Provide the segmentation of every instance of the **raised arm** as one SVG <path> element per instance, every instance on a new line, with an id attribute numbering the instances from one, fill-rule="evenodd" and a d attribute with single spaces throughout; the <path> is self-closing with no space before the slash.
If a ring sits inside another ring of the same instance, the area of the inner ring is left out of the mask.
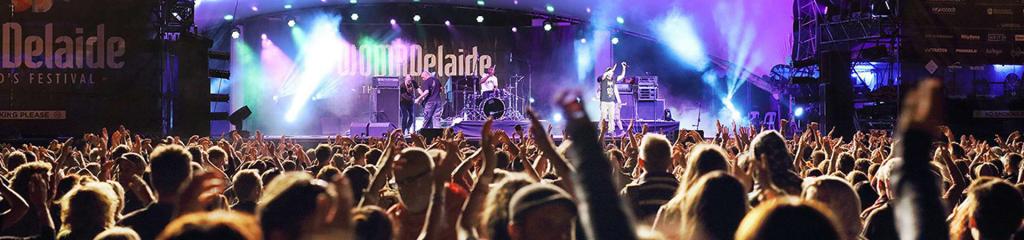
<path id="1" fill-rule="evenodd" d="M 919 83 L 918 87 L 907 95 L 902 112 L 899 117 L 899 134 L 902 143 L 896 149 L 903 158 L 903 162 L 896 167 L 893 172 L 892 181 L 896 197 L 893 201 L 895 225 L 901 239 L 948 239 L 948 227 L 944 220 L 946 216 L 935 176 L 931 173 L 928 152 L 941 121 L 940 82 L 936 80 L 930 79 Z"/>
<path id="2" fill-rule="evenodd" d="M 8 205 L 10 209 L 0 215 L 2 218 L 0 222 L 0 230 L 5 230 L 21 220 L 29 211 L 29 206 L 25 199 L 23 198 L 7 186 L 8 185 L 0 181 L 0 195 Z"/>
<path id="3" fill-rule="evenodd" d="M 494 170 L 497 165 L 493 141 L 494 137 L 490 130 L 494 120 L 488 119 L 485 123 L 481 134 L 482 138 L 481 147 L 484 160 L 482 170 L 474 183 L 468 199 L 464 204 L 462 208 L 462 213 L 458 221 L 460 235 L 467 236 L 476 236 L 473 226 L 478 223 L 482 208 L 485 203 L 484 201 L 490 190 L 490 186 L 494 177 Z M 459 239 L 465 239 L 463 236 Z"/>
<path id="4" fill-rule="evenodd" d="M 374 176 L 369 186 L 363 194 L 363 198 L 359 204 L 361 206 L 368 204 L 377 204 L 379 200 L 379 191 L 388 182 L 386 177 L 393 167 L 393 157 L 397 150 L 395 148 L 397 144 L 396 142 L 400 138 L 402 133 L 401 130 L 395 130 L 389 135 L 385 149 L 380 160 L 381 167 Z M 358 198 L 356 201 L 360 201 Z"/>
<path id="5" fill-rule="evenodd" d="M 583 104 L 575 99 L 579 94 L 564 94 L 558 98 L 568 119 L 567 132 L 575 140 L 569 152 L 577 171 L 571 179 L 578 186 L 575 190 L 579 206 L 581 221 L 588 239 L 608 239 L 625 240 L 636 239 L 635 226 L 625 204 L 619 196 L 611 175 L 612 168 L 610 162 L 602 150 L 602 145 L 597 142 L 597 131 L 592 124 L 583 109 Z"/>

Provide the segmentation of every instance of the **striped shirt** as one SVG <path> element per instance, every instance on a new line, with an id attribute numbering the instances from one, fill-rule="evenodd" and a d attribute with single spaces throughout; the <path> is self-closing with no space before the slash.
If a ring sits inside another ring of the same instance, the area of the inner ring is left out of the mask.
<path id="1" fill-rule="evenodd" d="M 665 172 L 647 172 L 622 189 L 621 194 L 624 199 L 629 202 L 630 206 L 633 210 L 635 216 L 642 221 L 653 217 L 661 206 L 668 202 L 675 194 L 679 185 L 678 181 L 671 173 Z"/>

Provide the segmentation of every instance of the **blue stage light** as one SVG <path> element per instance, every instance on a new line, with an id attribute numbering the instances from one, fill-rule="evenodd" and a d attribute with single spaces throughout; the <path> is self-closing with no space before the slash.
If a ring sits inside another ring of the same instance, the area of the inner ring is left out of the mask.
<path id="1" fill-rule="evenodd" d="M 802 107 L 796 107 L 794 110 L 794 116 L 799 118 L 803 116 L 805 112 L 805 109 Z"/>

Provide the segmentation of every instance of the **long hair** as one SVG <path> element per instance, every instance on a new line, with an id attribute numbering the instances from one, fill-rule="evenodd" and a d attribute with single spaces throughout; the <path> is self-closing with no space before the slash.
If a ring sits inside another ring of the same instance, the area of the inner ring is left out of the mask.
<path id="1" fill-rule="evenodd" d="M 732 239 L 747 210 L 745 189 L 737 179 L 721 171 L 715 171 L 701 177 L 687 192 L 683 206 L 684 212 L 681 219 L 682 233 L 682 239 Z"/>
<path id="2" fill-rule="evenodd" d="M 675 195 L 660 210 L 655 221 L 655 227 L 664 231 L 671 233 L 676 231 L 675 227 L 681 219 L 685 210 L 685 203 L 689 190 L 697 181 L 701 177 L 715 171 L 728 171 L 728 165 L 725 158 L 724 151 L 721 147 L 711 144 L 698 144 L 689 152 L 686 167 L 680 181 L 680 185 Z"/>
<path id="3" fill-rule="evenodd" d="M 840 178 L 832 176 L 815 177 L 807 183 L 802 193 L 803 199 L 809 199 L 818 201 L 828 207 L 834 214 L 837 220 L 844 230 L 841 234 L 845 236 L 845 239 L 855 239 L 860 233 L 862 229 L 862 224 L 860 221 L 861 203 L 859 197 L 850 184 Z"/>
<path id="4" fill-rule="evenodd" d="M 766 164 L 770 171 L 771 175 L 771 181 L 778 187 L 789 194 L 795 195 L 800 193 L 802 181 L 794 171 L 793 158 L 786 147 L 784 138 L 776 131 L 772 130 L 759 133 L 751 142 L 751 146 L 753 151 L 753 157 L 759 160 L 762 155 L 767 156 L 767 163 Z"/>

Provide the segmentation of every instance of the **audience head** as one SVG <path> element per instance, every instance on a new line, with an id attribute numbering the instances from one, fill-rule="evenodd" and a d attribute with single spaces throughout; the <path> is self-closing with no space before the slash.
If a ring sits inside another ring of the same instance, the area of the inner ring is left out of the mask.
<path id="1" fill-rule="evenodd" d="M 93 240 L 141 240 L 141 237 L 135 231 L 130 228 L 122 227 L 111 227 L 98 234 Z"/>
<path id="2" fill-rule="evenodd" d="M 257 213 L 265 238 L 269 240 L 280 239 L 293 239 L 300 238 L 323 226 L 326 222 L 326 217 L 336 210 L 330 202 L 333 202 L 336 195 L 333 188 L 330 188 L 327 182 L 315 178 L 304 172 L 290 172 L 282 174 L 269 183 L 260 199 L 257 209 Z"/>
<path id="3" fill-rule="evenodd" d="M 735 178 L 722 171 L 715 171 L 701 176 L 692 187 L 685 192 L 685 199 L 682 207 L 683 211 L 681 225 L 683 234 L 687 235 L 686 239 L 731 239 L 736 231 L 747 210 L 746 193 L 742 184 Z"/>
<path id="4" fill-rule="evenodd" d="M 228 156 L 226 152 L 221 148 L 217 146 L 213 146 L 207 150 L 207 154 L 210 162 L 214 165 L 220 167 L 224 167 L 228 160 Z"/>
<path id="5" fill-rule="evenodd" d="M 775 185 L 788 193 L 795 194 L 799 192 L 801 181 L 797 175 L 793 172 L 792 156 L 786 147 L 784 138 L 777 131 L 772 130 L 759 133 L 751 142 L 752 157 L 758 161 L 765 161 L 763 164 L 769 169 L 771 182 Z"/>
<path id="6" fill-rule="evenodd" d="M 191 166 L 192 156 L 183 147 L 175 145 L 164 145 L 156 148 L 150 157 L 150 177 L 154 189 L 162 200 L 177 197 L 182 188 L 187 185 L 191 178 L 192 174 L 192 170 Z"/>
<path id="7" fill-rule="evenodd" d="M 724 150 L 719 146 L 711 144 L 699 144 L 690 150 L 685 170 L 682 177 L 681 188 L 684 191 L 690 187 L 699 178 L 703 175 L 715 171 L 728 171 L 729 167 L 725 155 Z"/>
<path id="8" fill-rule="evenodd" d="M 325 165 L 330 164 L 331 156 L 333 155 L 333 151 L 330 146 L 331 145 L 323 144 L 319 144 L 315 149 L 315 153 L 314 151 L 316 161 L 320 166 L 324 166 Z"/>
<path id="9" fill-rule="evenodd" d="M 861 221 L 860 223 L 861 203 L 858 195 L 854 190 L 845 180 L 835 177 L 825 176 L 810 179 L 806 183 L 802 195 L 804 199 L 817 201 L 823 204 L 826 208 L 831 210 L 837 221 L 844 231 L 840 233 L 846 239 L 855 239 L 861 233 Z"/>
<path id="10" fill-rule="evenodd" d="M 397 161 L 395 162 L 394 173 L 395 180 L 403 206 L 413 212 L 420 212 L 426 209 L 430 200 L 429 196 L 432 191 L 431 184 L 432 171 L 435 163 L 424 149 L 412 147 L 402 150 Z"/>
<path id="11" fill-rule="evenodd" d="M 353 215 L 353 222 L 355 235 L 355 239 L 366 240 L 391 240 L 394 236 L 394 227 L 387 213 L 379 207 L 375 206 L 365 206 L 354 210 Z"/>
<path id="12" fill-rule="evenodd" d="M 91 232 L 98 233 L 114 225 L 117 207 L 117 198 L 116 194 L 109 184 L 98 182 L 90 182 L 76 187 L 66 194 L 61 201 L 61 218 L 63 223 L 62 232 L 66 231 L 72 233 L 76 232 L 81 233 Z"/>
<path id="13" fill-rule="evenodd" d="M 177 218 L 166 226 L 162 233 L 156 238 L 159 240 L 181 240 L 204 239 L 243 240 L 258 240 L 263 239 L 263 234 L 256 219 L 250 215 L 243 213 L 231 211 L 213 211 L 209 212 L 204 212 L 188 214 Z"/>
<path id="14" fill-rule="evenodd" d="M 370 182 L 372 176 L 368 170 L 362 166 L 357 165 L 353 165 L 345 169 L 341 174 L 344 177 L 346 177 L 351 185 L 352 193 L 354 198 L 358 199 L 362 198 L 364 189 L 369 186 Z"/>
<path id="15" fill-rule="evenodd" d="M 506 240 L 510 239 L 507 226 L 509 222 L 509 207 L 512 196 L 520 189 L 524 187 L 536 183 L 523 173 L 508 173 L 505 177 L 496 183 L 489 192 L 485 202 L 485 207 L 482 214 L 481 220 L 485 226 L 486 234 L 490 239 L 499 240 Z"/>
<path id="16" fill-rule="evenodd" d="M 552 185 L 541 183 L 526 186 L 517 191 L 511 198 L 509 206 L 509 221 L 508 229 L 510 238 L 514 240 L 527 239 L 570 239 L 574 230 L 574 225 L 577 211 L 575 202 L 571 198 L 569 194 Z"/>
<path id="17" fill-rule="evenodd" d="M 742 221 L 735 236 L 739 240 L 751 240 L 755 239 L 762 240 L 805 239 L 842 239 L 837 223 L 827 208 L 819 203 L 811 200 L 804 200 L 794 197 L 779 197 L 761 204 L 749 212 Z"/>
<path id="18" fill-rule="evenodd" d="M 646 171 L 651 172 L 660 172 L 669 170 L 668 168 L 671 163 L 671 144 L 664 135 L 656 134 L 647 134 L 643 139 L 640 145 L 640 158 L 644 163 L 643 165 Z"/>
<path id="19" fill-rule="evenodd" d="M 970 226 L 975 239 L 1009 239 L 1011 235 L 1017 231 L 1021 224 L 1022 219 L 1024 219 L 1024 199 L 1021 194 L 1014 186 L 1003 180 L 993 180 L 972 186 L 967 197 L 974 200 L 969 202 L 967 208 L 972 209 L 970 212 Z"/>
<path id="20" fill-rule="evenodd" d="M 237 198 L 241 201 L 249 201 L 253 202 L 257 200 L 262 192 L 263 184 L 258 172 L 253 169 L 246 169 L 240 171 L 235 174 L 232 181 L 234 190 Z"/>
<path id="21" fill-rule="evenodd" d="M 25 154 L 21 151 L 11 151 L 13 152 L 7 154 L 6 159 L 6 165 L 9 170 L 12 170 L 27 162 L 27 158 Z"/>

